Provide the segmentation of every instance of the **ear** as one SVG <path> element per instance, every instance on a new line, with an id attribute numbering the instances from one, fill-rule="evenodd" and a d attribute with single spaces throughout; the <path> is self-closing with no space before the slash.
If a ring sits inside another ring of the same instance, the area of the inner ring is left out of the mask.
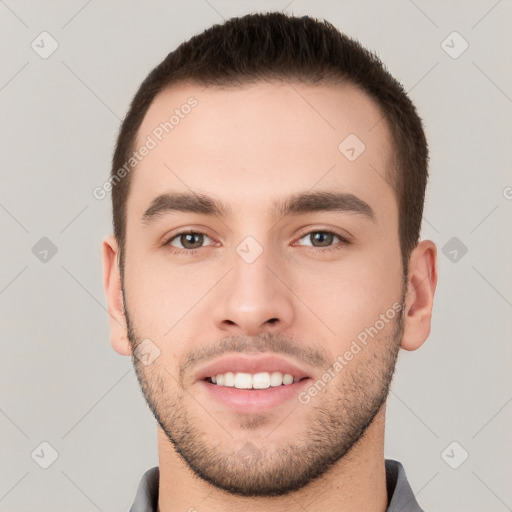
<path id="1" fill-rule="evenodd" d="M 405 299 L 404 326 L 404 333 L 401 344 L 401 348 L 412 351 L 418 349 L 426 340 L 430 334 L 433 300 L 438 278 L 437 263 L 437 250 L 435 244 L 430 240 L 423 240 L 413 250 L 409 259 L 408 280 L 408 287 Z"/>
<path id="2" fill-rule="evenodd" d="M 118 262 L 118 245 L 114 235 L 109 235 L 104 238 L 102 246 L 103 276 L 103 283 L 106 295 L 108 311 L 110 318 L 110 336 L 111 344 L 115 351 L 122 355 L 132 355 L 132 348 L 127 335 L 127 329 L 122 292 L 120 272 Z"/>

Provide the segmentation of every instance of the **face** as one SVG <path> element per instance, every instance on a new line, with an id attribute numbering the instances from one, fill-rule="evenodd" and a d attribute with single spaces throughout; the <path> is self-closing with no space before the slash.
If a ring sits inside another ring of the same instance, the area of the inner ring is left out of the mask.
<path id="1" fill-rule="evenodd" d="M 352 86 L 259 83 L 247 87 L 223 89 L 181 84 L 157 96 L 139 129 L 136 147 L 152 146 L 133 173 L 128 203 L 123 293 L 129 337 L 137 356 L 133 360 L 144 395 L 168 440 L 196 474 L 217 487 L 245 496 L 271 496 L 297 490 L 326 471 L 356 444 L 385 402 L 403 332 L 401 305 L 405 298 L 398 233 L 398 209 L 393 189 L 385 179 L 390 152 L 390 137 L 377 106 L 362 92 Z"/>

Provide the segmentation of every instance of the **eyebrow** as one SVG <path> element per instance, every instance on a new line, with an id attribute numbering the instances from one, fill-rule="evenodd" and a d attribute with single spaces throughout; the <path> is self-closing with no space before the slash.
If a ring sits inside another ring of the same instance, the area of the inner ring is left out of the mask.
<path id="1" fill-rule="evenodd" d="M 345 212 L 361 215 L 376 223 L 376 216 L 370 205 L 356 196 L 350 193 L 322 192 L 318 191 L 295 194 L 285 198 L 277 199 L 274 203 L 274 214 L 281 217 L 319 212 Z M 200 193 L 176 193 L 164 193 L 154 199 L 144 213 L 141 219 L 142 223 L 148 224 L 165 214 L 173 212 L 181 212 L 194 213 L 223 218 L 231 217 L 232 213 L 231 207 L 219 200 Z"/>

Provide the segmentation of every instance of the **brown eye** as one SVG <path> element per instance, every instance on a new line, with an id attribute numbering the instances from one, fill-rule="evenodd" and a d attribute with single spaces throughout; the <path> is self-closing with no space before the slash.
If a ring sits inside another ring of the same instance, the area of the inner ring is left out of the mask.
<path id="1" fill-rule="evenodd" d="M 311 236 L 311 240 L 314 242 L 313 245 L 323 247 L 331 245 L 333 241 L 335 235 L 331 233 L 323 232 L 319 231 L 314 233 L 308 236 Z M 315 245 L 317 243 L 320 245 Z"/>
<path id="2" fill-rule="evenodd" d="M 339 241 L 348 243 L 346 239 L 340 235 L 332 231 L 326 230 L 319 230 L 317 231 L 313 231 L 303 236 L 300 240 L 308 239 L 312 242 L 309 244 L 303 244 L 305 245 L 309 245 L 315 248 L 328 248 L 332 246 L 336 241 L 337 238 Z"/>
<path id="3" fill-rule="evenodd" d="M 179 233 L 169 240 L 166 244 L 170 246 L 185 250 L 192 250 L 197 249 L 203 247 L 203 245 L 205 238 L 211 241 L 211 239 L 206 235 L 202 233 L 196 232 L 187 232 L 183 233 Z M 177 242 L 180 245 L 176 245 Z"/>

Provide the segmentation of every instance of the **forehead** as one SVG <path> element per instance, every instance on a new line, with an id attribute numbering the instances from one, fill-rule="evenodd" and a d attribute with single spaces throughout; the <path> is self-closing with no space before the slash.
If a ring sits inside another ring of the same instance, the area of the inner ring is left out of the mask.
<path id="1" fill-rule="evenodd" d="M 135 148 L 150 147 L 133 172 L 127 210 L 140 216 L 156 196 L 170 192 L 199 192 L 229 203 L 232 214 L 252 211 L 260 215 L 275 204 L 275 200 L 294 193 L 318 190 L 334 190 L 353 194 L 369 203 L 380 216 L 397 217 L 393 190 L 386 180 L 391 146 L 387 124 L 375 102 L 357 87 L 350 85 L 310 85 L 302 83 L 259 82 L 241 87 L 205 87 L 195 84 L 179 84 L 159 94 L 150 106 L 138 132 Z"/>

